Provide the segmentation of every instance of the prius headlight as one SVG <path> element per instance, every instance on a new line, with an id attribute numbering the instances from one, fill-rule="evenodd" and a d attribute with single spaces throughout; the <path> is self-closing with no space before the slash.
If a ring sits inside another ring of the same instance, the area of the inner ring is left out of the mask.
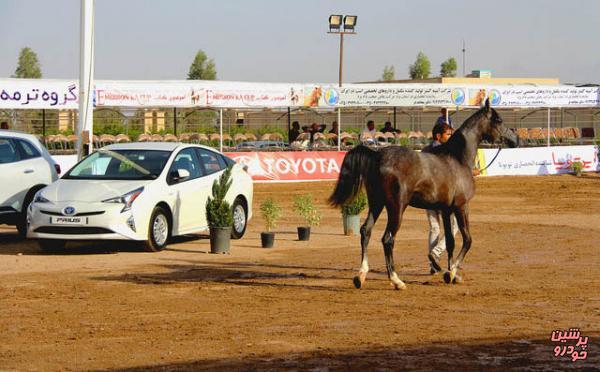
<path id="1" fill-rule="evenodd" d="M 42 195 L 41 190 L 35 194 L 33 201 L 33 203 L 50 203 L 50 201 Z"/>
<path id="2" fill-rule="evenodd" d="M 101 201 L 107 203 L 117 203 L 124 204 L 124 208 L 120 211 L 123 212 L 130 210 L 134 201 L 136 200 L 143 191 L 145 187 L 141 187 L 136 189 L 121 196 L 108 199 Z"/>

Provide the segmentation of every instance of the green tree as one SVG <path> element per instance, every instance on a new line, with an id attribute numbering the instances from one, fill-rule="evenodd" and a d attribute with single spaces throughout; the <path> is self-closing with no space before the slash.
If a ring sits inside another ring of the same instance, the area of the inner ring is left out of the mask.
<path id="1" fill-rule="evenodd" d="M 383 72 L 381 80 L 384 81 L 390 81 L 395 80 L 395 70 L 393 65 L 389 66 L 385 66 Z"/>
<path id="2" fill-rule="evenodd" d="M 206 54 L 201 50 L 199 50 L 196 55 L 193 62 L 190 67 L 188 74 L 188 80 L 216 80 L 217 76 L 216 68 L 213 60 L 207 58 Z"/>
<path id="3" fill-rule="evenodd" d="M 13 76 L 13 77 L 18 78 L 41 78 L 42 74 L 37 55 L 33 50 L 27 47 L 21 49 L 18 61 L 18 65 Z"/>
<path id="4" fill-rule="evenodd" d="M 440 74 L 443 77 L 456 77 L 457 71 L 457 63 L 454 57 L 451 57 L 441 63 L 441 67 Z"/>
<path id="5" fill-rule="evenodd" d="M 412 79 L 427 79 L 430 74 L 430 62 L 427 56 L 423 52 L 419 52 L 416 59 L 414 63 L 409 66 L 409 74 Z"/>

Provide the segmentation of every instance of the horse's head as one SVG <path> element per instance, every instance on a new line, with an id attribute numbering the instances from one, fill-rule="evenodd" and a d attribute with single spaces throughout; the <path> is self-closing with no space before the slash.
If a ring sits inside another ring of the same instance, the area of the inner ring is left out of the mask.
<path id="1" fill-rule="evenodd" d="M 503 125 L 503 121 L 502 119 L 495 109 L 490 107 L 489 99 L 486 99 L 483 110 L 484 117 L 488 120 L 484 120 L 482 124 L 482 138 L 490 143 L 494 143 L 500 140 L 507 144 L 510 148 L 518 147 L 519 143 L 518 136 L 509 129 Z"/>

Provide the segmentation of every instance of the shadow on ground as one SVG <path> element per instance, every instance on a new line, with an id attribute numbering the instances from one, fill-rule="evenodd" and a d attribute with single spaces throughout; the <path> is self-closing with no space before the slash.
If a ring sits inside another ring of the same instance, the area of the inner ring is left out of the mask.
<path id="1" fill-rule="evenodd" d="M 137 242 L 120 240 L 112 241 L 105 240 L 89 241 L 74 241 L 68 242 L 66 248 L 55 250 L 51 252 L 43 252 L 40 248 L 36 240 L 22 238 L 18 235 L 16 230 L 7 229 L 0 231 L 0 255 L 13 255 L 17 254 L 30 255 L 81 255 L 108 254 L 122 252 L 144 252 L 143 242 Z M 170 244 L 186 243 L 194 241 L 209 240 L 209 235 L 187 235 L 171 238 Z M 188 250 L 168 247 L 166 250 L 189 252 L 199 252 L 196 250 Z"/>
<path id="2" fill-rule="evenodd" d="M 573 362 L 565 356 L 554 358 L 553 345 L 549 340 L 537 336 L 535 339 L 499 340 L 482 340 L 467 344 L 457 344 L 451 345 L 439 344 L 423 347 L 401 347 L 362 349 L 350 351 L 338 351 L 324 349 L 309 353 L 235 358 L 225 359 L 199 360 L 184 363 L 142 366 L 124 370 L 126 371 L 159 370 L 163 371 L 220 370 L 266 370 L 289 371 L 303 370 L 324 371 L 375 370 L 379 371 L 398 370 L 493 370 L 500 371 L 509 369 L 532 370 L 561 370 L 574 368 L 586 370 L 597 370 L 600 365 L 600 353 L 590 353 L 586 359 Z M 592 344 L 591 349 L 596 350 Z"/>
<path id="3" fill-rule="evenodd" d="M 203 262 L 187 260 L 176 260 L 187 262 L 186 264 L 168 264 L 160 265 L 160 272 L 147 272 L 131 273 L 115 276 L 94 277 L 95 280 L 112 281 L 118 281 L 137 284 L 154 284 L 152 285 L 183 283 L 222 283 L 242 286 L 271 287 L 293 287 L 307 289 L 333 291 L 340 291 L 355 290 L 351 282 L 356 272 L 349 269 L 273 264 L 237 262 L 233 263 L 219 262 Z M 441 279 L 435 276 L 426 275 L 424 279 L 414 280 L 404 280 L 406 284 L 427 285 L 442 285 Z M 387 273 L 371 269 L 369 281 L 388 281 Z M 361 289 L 363 290 L 390 290 L 387 286 L 378 285 Z M 417 273 L 413 275 L 417 277 L 424 275 Z"/>

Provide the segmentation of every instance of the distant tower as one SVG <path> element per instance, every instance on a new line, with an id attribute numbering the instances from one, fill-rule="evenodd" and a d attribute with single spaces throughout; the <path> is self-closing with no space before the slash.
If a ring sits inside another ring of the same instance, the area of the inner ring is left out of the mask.
<path id="1" fill-rule="evenodd" d="M 463 77 L 467 76 L 466 75 L 465 62 L 465 51 L 466 53 L 465 45 L 465 41 L 464 39 L 462 40 L 463 44 L 462 50 L 463 58 Z"/>

